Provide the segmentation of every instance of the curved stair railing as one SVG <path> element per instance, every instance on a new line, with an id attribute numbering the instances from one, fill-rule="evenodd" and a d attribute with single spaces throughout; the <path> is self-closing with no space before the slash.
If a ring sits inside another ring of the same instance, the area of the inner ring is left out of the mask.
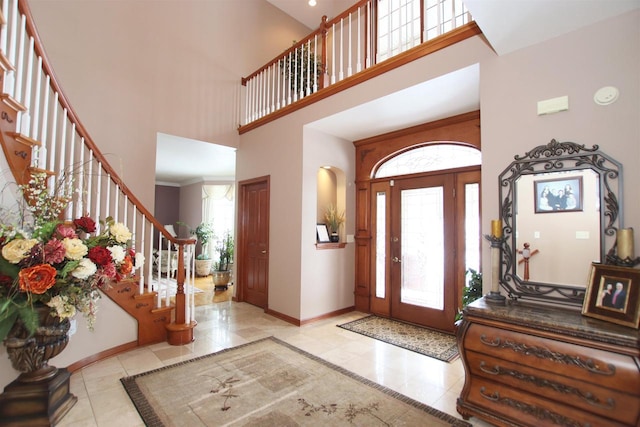
<path id="1" fill-rule="evenodd" d="M 118 283 L 104 292 L 138 321 L 138 345 L 167 341 L 175 346 L 193 341 L 195 301 L 193 289 L 195 240 L 174 238 L 165 228 L 141 203 L 121 179 L 91 138 L 74 111 L 58 82 L 44 50 L 26 0 L 2 0 L 0 16 L 0 141 L 16 184 L 27 184 L 33 173 L 46 173 L 51 191 L 61 182 L 70 178 L 73 191 L 65 215 L 66 221 L 86 214 L 96 221 L 109 217 L 127 226 L 132 233 L 133 248 L 145 256 L 145 262 L 138 276 L 128 281 Z M 160 250 L 154 249 L 154 240 Z"/>

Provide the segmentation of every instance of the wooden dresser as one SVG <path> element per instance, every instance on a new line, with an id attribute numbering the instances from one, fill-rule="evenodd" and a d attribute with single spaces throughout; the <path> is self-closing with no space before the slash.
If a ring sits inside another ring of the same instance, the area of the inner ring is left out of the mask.
<path id="1" fill-rule="evenodd" d="M 579 311 L 529 303 L 511 302 L 504 306 L 489 305 L 483 298 L 467 306 L 457 332 L 458 345 L 465 370 L 465 384 L 457 403 L 457 410 L 465 419 L 474 416 L 499 426 L 572 426 L 579 427 L 624 426 L 640 426 L 640 334 L 637 330 L 582 316 Z"/>

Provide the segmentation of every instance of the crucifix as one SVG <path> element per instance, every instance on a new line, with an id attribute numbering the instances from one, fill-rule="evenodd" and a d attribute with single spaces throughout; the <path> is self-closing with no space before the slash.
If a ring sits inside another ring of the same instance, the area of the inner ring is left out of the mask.
<path id="1" fill-rule="evenodd" d="M 524 275 L 523 279 L 528 282 L 530 276 L 529 271 L 529 261 L 530 257 L 538 253 L 539 251 L 538 249 L 532 250 L 530 248 L 530 244 L 525 242 L 523 250 L 518 250 L 518 253 L 522 255 L 522 259 L 518 261 L 518 265 L 524 262 Z"/>

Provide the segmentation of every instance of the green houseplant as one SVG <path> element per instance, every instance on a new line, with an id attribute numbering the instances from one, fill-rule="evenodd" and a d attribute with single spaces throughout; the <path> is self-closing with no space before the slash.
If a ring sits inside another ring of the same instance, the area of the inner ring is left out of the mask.
<path id="1" fill-rule="evenodd" d="M 189 230 L 190 235 L 195 236 L 200 244 L 201 246 L 201 251 L 196 257 L 195 268 L 197 276 L 207 276 L 210 274 L 213 261 L 210 257 L 208 250 L 208 243 L 216 236 L 212 224 L 207 222 L 203 222 L 193 229 L 187 224 L 183 222 L 178 222 L 178 224 L 186 226 Z"/>
<path id="2" fill-rule="evenodd" d="M 214 265 L 213 278 L 214 284 L 216 288 L 227 288 L 231 278 L 230 264 L 233 262 L 234 245 L 234 241 L 230 231 L 226 230 L 224 236 L 218 243 L 216 250 L 218 254 L 218 259 Z"/>
<path id="3" fill-rule="evenodd" d="M 279 60 L 279 65 L 289 83 L 291 90 L 298 93 L 304 91 L 307 96 L 315 91 L 323 72 L 323 64 L 319 61 L 316 62 L 316 53 L 305 43 L 295 49 L 283 59 Z M 295 47 L 297 42 L 294 40 L 292 45 Z M 312 64 L 316 64 L 315 70 Z M 308 85 L 309 93 L 306 93 Z"/>
<path id="4" fill-rule="evenodd" d="M 468 269 L 466 274 L 470 276 L 467 284 L 464 289 L 462 299 L 462 308 L 466 307 L 467 305 L 483 296 L 483 290 L 482 288 L 483 284 L 482 273 L 478 272 L 473 269 Z M 455 318 L 456 322 L 462 319 L 462 312 L 463 311 L 459 310 Z"/>

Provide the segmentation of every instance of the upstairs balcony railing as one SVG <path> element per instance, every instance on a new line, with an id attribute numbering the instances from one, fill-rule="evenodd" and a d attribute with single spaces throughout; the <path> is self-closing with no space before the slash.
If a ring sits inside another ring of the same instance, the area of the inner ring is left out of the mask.
<path id="1" fill-rule="evenodd" d="M 277 112 L 285 110 L 308 97 L 357 75 L 402 53 L 447 34 L 472 22 L 472 18 L 461 0 L 361 0 L 331 20 L 324 17 L 318 29 L 294 44 L 284 52 L 242 80 L 244 88 L 244 107 L 241 113 L 242 121 L 241 130 Z M 478 30 L 474 23 L 472 32 L 477 35 Z"/>

